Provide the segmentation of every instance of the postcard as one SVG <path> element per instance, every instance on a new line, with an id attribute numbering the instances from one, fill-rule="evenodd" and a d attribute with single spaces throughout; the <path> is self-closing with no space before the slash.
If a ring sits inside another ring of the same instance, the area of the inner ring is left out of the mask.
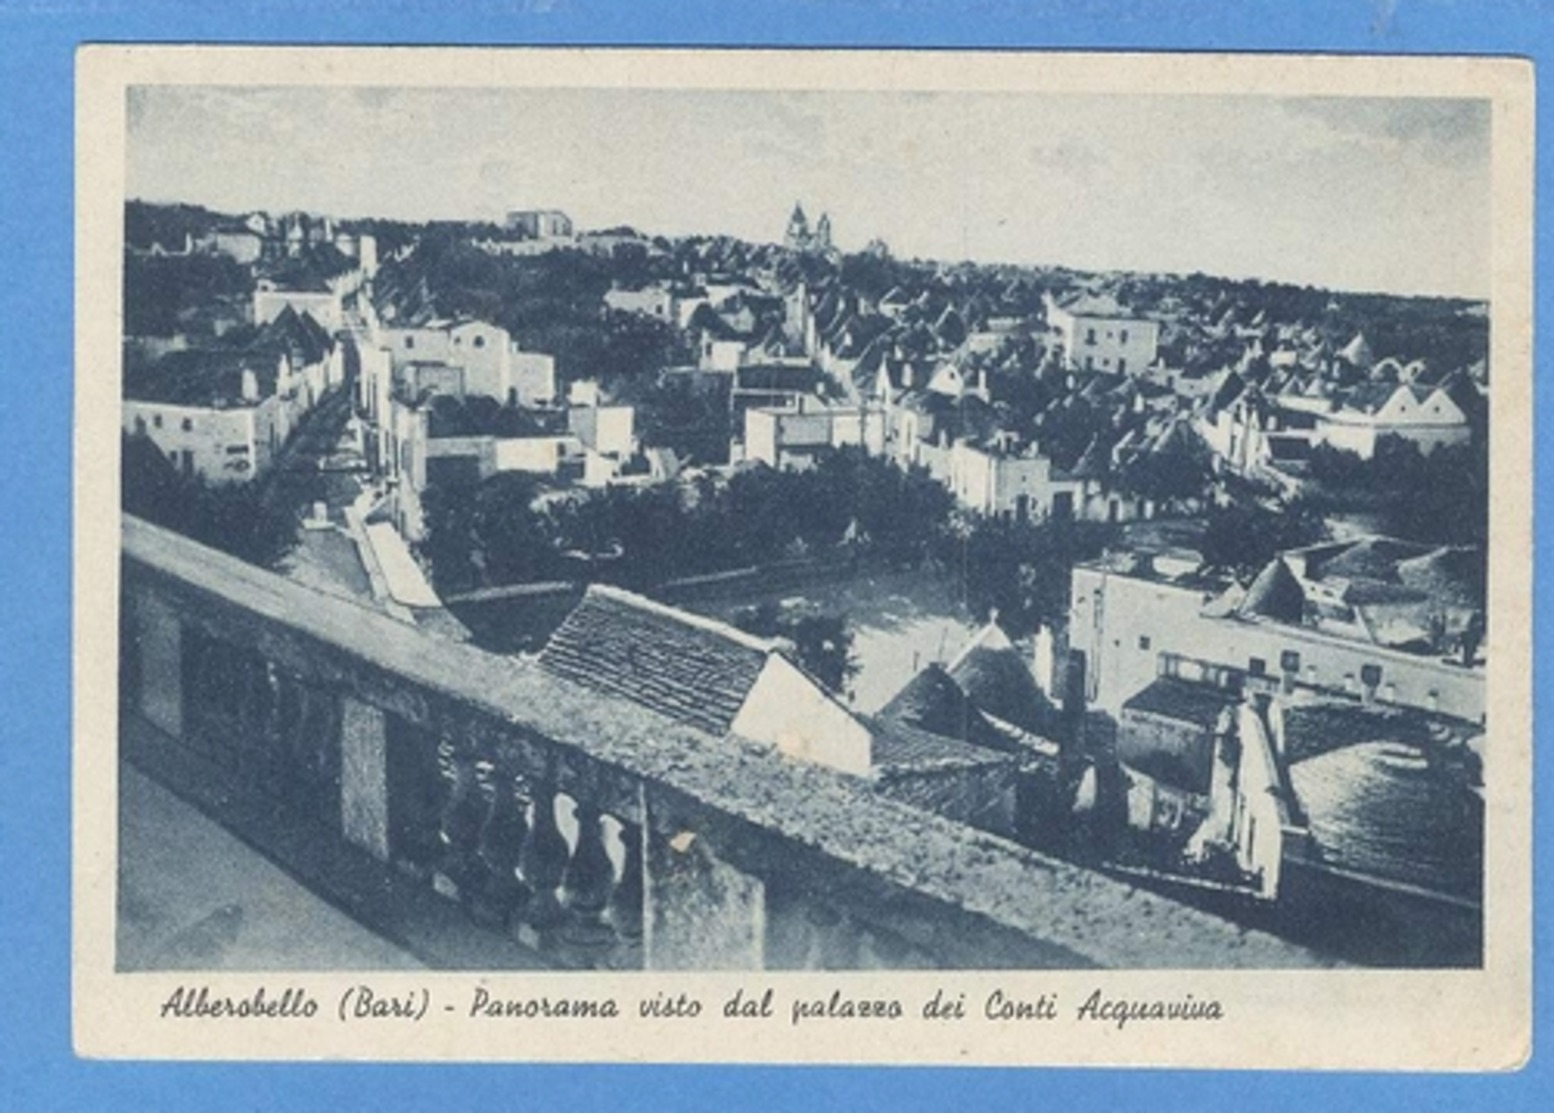
<path id="1" fill-rule="evenodd" d="M 1511 59 L 998 52 L 99 46 L 78 51 L 73 1018 L 84 1057 L 1507 1070 L 1529 1057 L 1531 1037 L 1531 389 L 1532 67 Z"/>

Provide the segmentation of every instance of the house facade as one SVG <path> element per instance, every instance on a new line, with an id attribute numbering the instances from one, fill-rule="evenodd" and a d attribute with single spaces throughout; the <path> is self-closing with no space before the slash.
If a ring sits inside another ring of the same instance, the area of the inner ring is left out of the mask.
<path id="1" fill-rule="evenodd" d="M 614 288 L 604 293 L 603 302 L 608 310 L 645 316 L 670 324 L 677 324 L 676 298 L 667 286 L 660 284 L 637 289 Z"/>
<path id="2" fill-rule="evenodd" d="M 574 226 L 570 217 L 563 211 L 554 209 L 511 210 L 506 217 L 506 228 L 532 239 L 546 239 L 571 238 L 574 234 Z"/>
<path id="3" fill-rule="evenodd" d="M 332 333 L 344 329 L 345 321 L 343 298 L 337 290 L 305 290 L 283 287 L 270 280 L 260 280 L 253 295 L 253 318 L 256 325 L 268 324 L 289 309 L 299 314 L 307 314 Z"/>
<path id="4" fill-rule="evenodd" d="M 884 415 L 878 408 L 866 404 L 857 406 L 828 405 L 812 397 L 803 397 L 792 406 L 751 407 L 744 412 L 744 456 L 746 460 L 760 462 L 778 469 L 800 469 L 812 466 L 816 458 L 829 449 L 847 446 L 860 446 L 875 454 L 882 453 L 884 442 Z"/>
<path id="5" fill-rule="evenodd" d="M 1471 439 L 1471 429 L 1466 414 L 1445 390 L 1420 388 L 1408 383 L 1366 384 L 1340 397 L 1333 410 L 1317 418 L 1317 430 L 1322 440 L 1337 448 L 1350 451 L 1365 459 L 1373 458 L 1379 440 L 1388 437 L 1403 439 L 1427 454 L 1443 446 L 1463 444 Z"/>
<path id="6" fill-rule="evenodd" d="M 1486 706 L 1483 663 L 1477 658 L 1421 650 L 1416 639 L 1394 640 L 1398 627 L 1385 613 L 1375 614 L 1381 630 L 1321 621 L 1324 582 L 1330 590 L 1338 578 L 1301 578 L 1289 569 L 1300 553 L 1276 560 L 1291 581 L 1275 588 L 1271 578 L 1244 590 L 1227 580 L 1192 571 L 1170 575 L 1141 556 L 1123 555 L 1074 567 L 1068 623 L 1069 659 L 1082 674 L 1085 699 L 1093 707 L 1114 713 L 1163 674 L 1200 676 L 1208 669 L 1231 681 L 1262 680 L 1269 684 L 1350 695 L 1358 700 L 1443 714 L 1471 723 L 1483 722 Z M 1430 625 L 1430 590 L 1422 590 L 1413 628 Z M 1415 559 L 1432 560 L 1431 549 L 1406 544 Z M 1347 549 L 1367 542 L 1362 540 L 1330 545 Z"/>
<path id="7" fill-rule="evenodd" d="M 552 402 L 556 394 L 554 359 L 548 355 L 520 351 L 504 328 L 475 319 L 459 319 L 412 325 L 385 325 L 379 332 L 381 344 L 391 353 L 396 372 L 416 387 L 438 394 L 465 396 L 487 396 L 500 402 L 532 407 Z"/>
<path id="8" fill-rule="evenodd" d="M 219 485 L 249 482 L 267 471 L 289 435 L 295 418 L 296 381 L 286 357 L 267 352 L 180 350 L 167 354 L 149 367 L 127 374 L 120 422 L 125 433 L 149 438 L 182 474 Z"/>
<path id="9" fill-rule="evenodd" d="M 1064 303 L 1048 300 L 1047 311 L 1048 324 L 1057 332 L 1064 362 L 1069 369 L 1129 375 L 1141 375 L 1157 358 L 1160 326 L 1153 321 L 1135 316 L 1111 299 L 1086 296 Z"/>

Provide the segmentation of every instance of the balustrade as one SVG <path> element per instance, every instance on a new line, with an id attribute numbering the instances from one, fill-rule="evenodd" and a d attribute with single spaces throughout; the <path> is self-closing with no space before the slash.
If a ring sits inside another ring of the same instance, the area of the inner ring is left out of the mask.
<path id="1" fill-rule="evenodd" d="M 1135 890 L 872 794 L 863 782 L 705 735 L 551 678 L 531 664 L 442 641 L 356 604 L 322 595 L 127 518 L 121 701 L 152 747 L 192 758 L 191 787 L 222 820 L 240 830 L 258 807 L 272 837 L 294 818 L 353 854 L 336 856 L 281 837 L 260 848 L 278 859 L 306 856 L 315 872 L 360 872 L 372 865 L 431 904 L 461 908 L 471 931 L 459 943 L 486 941 L 528 948 L 538 964 L 575 968 L 847 968 L 883 966 L 1149 964 L 1127 922 L 1134 908 L 1178 925 L 1166 940 L 1190 944 L 1214 964 L 1311 965 L 1315 960 L 1289 945 L 1153 898 L 1134 900 Z M 349 909 L 363 890 L 335 879 L 328 892 Z M 428 955 L 481 965 L 465 948 Z M 415 922 L 416 934 L 436 934 L 442 916 Z M 351 910 L 367 923 L 383 915 L 364 902 Z M 385 904 L 402 893 L 387 885 L 372 894 Z"/>

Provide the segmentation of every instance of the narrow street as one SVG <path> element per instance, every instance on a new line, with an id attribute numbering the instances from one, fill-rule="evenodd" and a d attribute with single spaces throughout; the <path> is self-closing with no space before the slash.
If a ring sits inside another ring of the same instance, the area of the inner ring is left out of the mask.
<path id="1" fill-rule="evenodd" d="M 301 519 L 296 546 L 281 565 L 281 571 L 296 580 L 319 590 L 371 602 L 371 584 L 355 543 L 346 532 L 344 511 L 361 494 L 367 467 L 356 448 L 349 427 L 352 412 L 350 386 L 333 388 L 304 419 L 264 482 L 263 500 L 274 509 Z M 314 506 L 321 501 L 325 507 L 327 524 L 312 521 Z"/>

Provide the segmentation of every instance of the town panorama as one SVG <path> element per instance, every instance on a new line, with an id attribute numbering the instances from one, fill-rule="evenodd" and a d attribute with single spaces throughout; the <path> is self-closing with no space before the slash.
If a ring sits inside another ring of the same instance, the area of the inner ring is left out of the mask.
<path id="1" fill-rule="evenodd" d="M 769 241 L 577 227 L 562 209 L 518 209 L 499 221 L 417 223 L 307 212 L 215 212 L 199 205 L 129 201 L 124 212 L 122 494 L 126 523 L 119 968 L 280 966 L 295 956 L 263 953 L 259 902 L 205 908 L 170 881 L 158 843 L 193 802 L 345 919 L 318 937 L 326 965 L 830 968 L 1154 964 L 1263 965 L 1476 966 L 1482 963 L 1489 306 L 1481 301 L 1326 290 L 1271 281 L 907 258 L 801 204 L 772 215 Z"/>

